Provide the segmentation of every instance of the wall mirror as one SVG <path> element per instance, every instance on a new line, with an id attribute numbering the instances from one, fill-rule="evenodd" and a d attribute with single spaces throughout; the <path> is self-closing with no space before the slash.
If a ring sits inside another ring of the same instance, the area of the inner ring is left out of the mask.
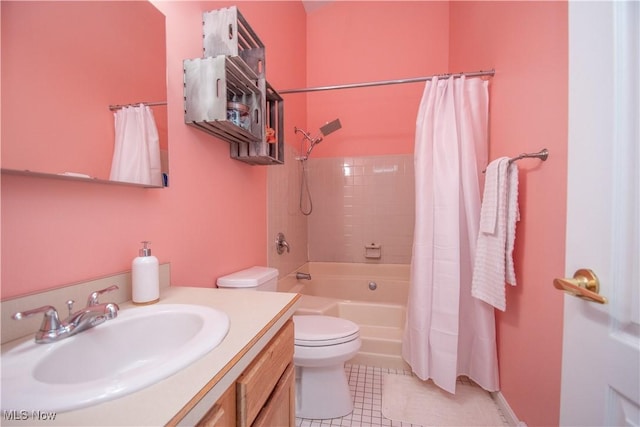
<path id="1" fill-rule="evenodd" d="M 155 104 L 152 108 L 159 134 L 163 172 L 168 173 L 168 162 L 165 16 L 149 1 L 3 1 L 1 5 L 1 96 L 2 108 L 1 127 L 2 149 L 1 158 L 2 172 L 20 173 L 109 182 L 115 135 L 114 113 L 109 106 L 149 102 Z M 91 178 L 74 178 L 87 175 Z"/>

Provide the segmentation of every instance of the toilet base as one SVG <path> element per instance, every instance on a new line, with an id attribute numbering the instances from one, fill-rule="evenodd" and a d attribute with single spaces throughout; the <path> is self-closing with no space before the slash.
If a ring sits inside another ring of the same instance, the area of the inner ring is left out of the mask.
<path id="1" fill-rule="evenodd" d="M 317 419 L 325 419 L 341 417 L 347 415 L 353 411 L 353 402 L 349 389 L 347 377 L 344 368 L 344 364 L 320 367 L 296 367 L 296 416 L 300 418 Z"/>

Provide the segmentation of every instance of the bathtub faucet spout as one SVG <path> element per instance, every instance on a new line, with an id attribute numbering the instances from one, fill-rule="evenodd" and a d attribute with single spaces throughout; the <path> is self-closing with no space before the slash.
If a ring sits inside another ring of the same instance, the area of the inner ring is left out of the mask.
<path id="1" fill-rule="evenodd" d="M 308 273 L 296 272 L 296 279 L 299 280 L 311 280 L 311 275 Z"/>

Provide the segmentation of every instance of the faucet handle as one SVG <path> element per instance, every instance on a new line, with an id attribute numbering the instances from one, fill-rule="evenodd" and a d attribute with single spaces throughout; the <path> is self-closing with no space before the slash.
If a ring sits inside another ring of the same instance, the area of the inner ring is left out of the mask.
<path id="1" fill-rule="evenodd" d="M 94 306 L 99 304 L 98 298 L 101 294 L 119 289 L 118 285 L 113 285 L 109 287 L 101 290 L 99 290 L 91 293 L 87 301 L 87 307 L 89 307 Z"/>
<path id="2" fill-rule="evenodd" d="M 290 247 L 288 243 L 285 238 L 284 234 L 281 232 L 279 232 L 276 237 L 276 245 L 277 253 L 281 255 L 282 253 L 283 255 L 285 248 L 288 254 L 290 251 Z"/>
<path id="3" fill-rule="evenodd" d="M 39 330 L 36 336 L 36 342 L 46 342 L 46 337 L 55 335 L 60 329 L 64 328 L 60 322 L 57 310 L 53 306 L 47 305 L 34 309 L 16 313 L 11 317 L 15 320 L 21 320 L 27 317 L 40 313 L 44 313 L 44 317 Z"/>
<path id="4" fill-rule="evenodd" d="M 73 312 L 73 305 L 75 302 L 76 301 L 69 299 L 71 300 L 66 301 L 67 309 L 68 307 L 69 316 L 71 316 Z"/>

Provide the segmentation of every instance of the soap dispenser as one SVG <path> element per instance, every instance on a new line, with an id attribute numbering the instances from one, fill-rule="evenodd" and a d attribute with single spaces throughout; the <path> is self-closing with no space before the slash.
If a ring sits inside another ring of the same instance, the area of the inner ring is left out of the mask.
<path id="1" fill-rule="evenodd" d="M 142 241 L 143 247 L 139 251 L 139 256 L 134 259 L 132 263 L 132 300 L 134 304 L 143 305 L 155 303 L 159 301 L 159 263 L 156 257 L 151 255 L 151 250 L 148 246 L 150 242 Z"/>

